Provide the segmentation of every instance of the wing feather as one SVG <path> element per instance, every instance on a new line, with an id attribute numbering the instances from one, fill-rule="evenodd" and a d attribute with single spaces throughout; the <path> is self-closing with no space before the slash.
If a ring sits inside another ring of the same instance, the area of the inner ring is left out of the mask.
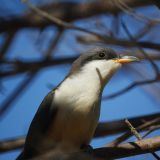
<path id="1" fill-rule="evenodd" d="M 47 131 L 50 125 L 54 123 L 54 119 L 56 116 L 57 111 L 57 107 L 52 105 L 52 102 L 54 98 L 54 91 L 52 91 L 47 94 L 47 95 L 43 100 L 39 107 L 39 108 L 36 113 L 33 119 L 29 128 L 29 130 L 26 138 L 26 142 L 24 148 L 24 150 L 20 156 L 20 159 L 22 155 L 24 157 L 21 159 L 29 158 L 36 154 L 40 148 L 39 149 L 39 144 L 42 143 L 45 138 L 45 134 Z"/>

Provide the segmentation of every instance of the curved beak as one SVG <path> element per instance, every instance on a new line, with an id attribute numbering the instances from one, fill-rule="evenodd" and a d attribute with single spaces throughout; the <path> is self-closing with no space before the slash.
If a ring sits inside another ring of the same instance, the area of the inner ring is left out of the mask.
<path id="1" fill-rule="evenodd" d="M 136 57 L 132 56 L 123 56 L 121 57 L 113 60 L 118 63 L 124 64 L 132 62 L 137 62 L 141 60 Z"/>

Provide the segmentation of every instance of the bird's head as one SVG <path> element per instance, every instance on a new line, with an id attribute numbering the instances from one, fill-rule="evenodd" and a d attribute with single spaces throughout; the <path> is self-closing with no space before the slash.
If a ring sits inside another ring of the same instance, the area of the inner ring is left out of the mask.
<path id="1" fill-rule="evenodd" d="M 115 51 L 109 48 L 105 48 L 99 47 L 100 48 L 95 48 L 90 50 L 83 54 L 73 63 L 72 68 L 70 74 L 72 75 L 77 73 L 80 74 L 84 74 L 87 78 L 87 76 L 91 76 L 94 79 L 98 74 L 99 79 L 100 79 L 102 84 L 105 85 L 107 81 L 111 78 L 116 71 L 121 68 L 122 65 L 125 64 L 136 61 L 138 61 L 138 58 L 131 56 L 121 56 L 116 54 Z"/>

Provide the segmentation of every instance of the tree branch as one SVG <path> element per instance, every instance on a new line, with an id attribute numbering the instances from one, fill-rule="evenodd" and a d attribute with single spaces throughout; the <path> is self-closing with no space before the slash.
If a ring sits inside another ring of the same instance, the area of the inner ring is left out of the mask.
<path id="1" fill-rule="evenodd" d="M 154 118 L 153 120 L 148 121 L 143 124 L 139 125 L 136 129 L 137 131 L 141 131 L 147 129 L 147 128 L 152 126 L 153 125 L 157 124 L 158 123 L 159 125 L 160 121 L 160 117 L 156 117 L 158 118 Z M 107 145 L 108 146 L 116 146 L 122 142 L 126 140 L 132 135 L 130 131 L 127 131 L 127 132 L 123 134 Z"/>
<path id="2" fill-rule="evenodd" d="M 48 59 L 43 59 L 39 61 L 27 61 L 13 60 L 15 61 L 7 60 L 1 60 L 1 64 L 6 65 L 11 65 L 13 66 L 11 71 L 0 71 L 0 77 L 4 77 L 11 76 L 18 74 L 23 73 L 34 70 L 34 69 L 38 69 L 38 70 L 43 68 L 46 67 L 58 65 L 65 64 L 69 64 L 73 62 L 73 61 L 79 57 L 76 56 L 72 56 L 74 57 L 64 58 Z M 156 54 L 152 53 L 154 54 L 149 54 L 150 59 L 155 60 L 160 60 L 160 54 Z M 139 55 L 139 53 L 132 53 L 129 55 L 133 55 L 136 56 L 141 59 L 146 60 L 146 59 L 143 55 Z"/>
<path id="3" fill-rule="evenodd" d="M 98 1 L 87 3 L 62 2 L 49 4 L 49 5 L 42 6 L 41 9 L 50 13 L 51 15 L 61 19 L 69 22 L 85 18 L 106 13 L 116 14 L 122 11 L 114 4 L 112 0 L 104 0 L 102 1 Z M 52 22 L 48 21 L 47 21 L 43 18 L 41 18 L 36 15 L 32 13 L 30 13 L 20 18 L 13 18 L 10 20 L 4 20 L 0 22 L 0 32 L 4 32 L 17 29 L 30 28 L 42 28 L 52 24 Z M 148 0 L 140 0 L 142 1 L 136 0 L 124 0 L 122 1 L 131 7 L 136 7 L 147 6 L 152 4 L 152 1 Z"/>
<path id="4" fill-rule="evenodd" d="M 128 130 L 128 128 L 125 123 L 123 119 L 121 120 L 119 120 L 107 122 L 100 122 L 97 127 L 94 137 L 95 138 L 116 134 L 124 132 Z M 136 117 L 132 118 L 128 118 L 131 123 L 136 127 L 141 125 L 144 124 L 145 121 L 150 123 L 150 125 L 148 123 L 146 128 L 143 128 L 139 131 L 143 131 L 147 129 L 147 126 L 149 130 L 151 128 L 149 127 L 153 124 L 156 126 L 157 125 L 160 123 L 160 121 L 156 121 L 155 123 L 155 119 L 160 117 L 160 113 L 156 113 L 158 114 L 153 114 L 145 116 Z M 0 142 L 0 153 L 6 152 L 8 151 L 17 149 L 22 148 L 25 142 L 25 138 L 23 137 L 19 137 L 21 138 L 14 138 L 7 140 L 5 140 Z M 153 120 L 154 120 L 154 123 L 151 123 Z"/>
<path id="5" fill-rule="evenodd" d="M 31 61 L 33 62 L 29 61 L 30 62 L 24 61 L 18 61 L 20 60 L 14 61 L 8 61 L 8 62 L 5 60 L 1 61 L 2 64 L 4 64 L 8 63 L 9 65 L 13 65 L 15 66 L 11 68 L 14 70 L 8 71 L 4 71 L 6 72 L 2 71 L 0 73 L 0 77 L 4 77 L 14 75 L 21 74 L 19 73 L 31 72 L 33 71 L 42 69 L 42 68 L 56 65 L 67 64 L 72 63 L 77 57 L 76 55 L 75 57 L 63 58 L 51 59 L 47 59 L 45 58 L 39 61 Z"/>
<path id="6" fill-rule="evenodd" d="M 160 50 L 160 45 L 158 43 L 154 43 L 147 41 L 140 41 L 136 44 L 134 43 L 130 40 L 119 39 L 110 37 L 104 38 L 99 37 L 92 35 L 90 36 L 77 36 L 77 41 L 79 42 L 87 45 L 88 44 L 101 43 L 109 45 L 110 43 L 110 45 L 114 45 L 126 47 L 130 48 L 131 47 L 137 47 L 137 44 L 140 46 L 144 48 L 148 48 L 158 50 Z"/>
<path id="7" fill-rule="evenodd" d="M 114 134 L 118 134 L 123 132 L 128 131 L 128 129 L 124 121 L 124 119 L 122 119 L 120 120 L 113 121 L 107 122 L 102 122 L 98 124 L 94 137 L 98 137 L 107 136 Z M 160 117 L 160 113 L 155 113 L 157 114 L 154 114 L 142 116 L 130 118 L 127 119 L 136 127 L 140 126 L 144 124 L 144 122 L 151 122 L 155 119 Z M 154 121 L 154 125 L 158 125 L 159 122 L 160 124 L 160 120 L 156 122 Z M 153 123 L 149 123 L 151 124 Z M 148 127 L 150 127 L 149 125 Z"/>
<path id="8" fill-rule="evenodd" d="M 53 160 L 83 160 L 104 160 L 121 158 L 126 157 L 133 156 L 141 154 L 149 153 L 150 150 L 154 151 L 158 151 L 160 148 L 160 135 L 159 137 L 155 137 L 141 140 L 140 141 L 125 143 L 126 144 L 121 144 L 115 147 L 106 147 L 94 149 L 92 154 L 87 154 L 83 152 L 79 152 L 61 153 L 55 153 L 54 150 L 47 153 L 43 155 L 34 158 L 31 160 L 40 160 L 38 159 Z"/>
<path id="9" fill-rule="evenodd" d="M 155 78 L 141 81 L 134 82 L 129 85 L 123 89 L 107 96 L 105 96 L 104 95 L 103 100 L 111 99 L 119 96 L 125 93 L 138 86 L 149 84 L 154 83 L 160 81 L 160 75 Z"/>
<path id="10" fill-rule="evenodd" d="M 142 140 L 143 138 L 141 136 L 133 126 L 127 119 L 125 121 L 128 126 L 130 129 L 133 135 L 136 135 L 134 136 L 138 139 L 136 140 Z M 150 150 L 150 152 L 153 156 L 154 157 L 158 160 L 160 160 L 160 157 L 154 152 Z"/>
<path id="11" fill-rule="evenodd" d="M 95 150 L 96 156 L 104 158 L 113 158 L 113 159 L 117 158 L 121 158 L 125 157 L 132 156 L 140 154 L 148 153 L 152 150 L 153 151 L 158 151 L 160 148 L 160 137 L 154 137 L 152 138 L 144 139 L 139 141 L 126 143 L 124 144 L 120 144 L 115 147 L 104 148 L 100 148 Z"/>
<path id="12" fill-rule="evenodd" d="M 8 32 L 5 38 L 4 43 L 0 49 L 0 59 L 4 58 L 5 53 L 6 53 L 9 48 L 10 44 L 11 44 L 13 39 L 14 39 L 15 33 L 15 31 L 10 31 L 12 32 Z"/>
<path id="13" fill-rule="evenodd" d="M 20 149 L 24 146 L 25 140 L 25 138 L 23 137 L 19 137 L 21 138 L 16 138 L 12 139 L 4 140 L 0 142 L 0 153 L 2 153 L 7 152 L 11 150 Z"/>
<path id="14" fill-rule="evenodd" d="M 6 100 L 7 101 L 5 101 L 1 104 L 0 113 L 0 119 L 3 117 L 6 112 L 6 111 L 10 109 L 11 105 L 21 94 L 28 86 L 36 76 L 37 75 L 35 71 L 34 74 L 32 74 L 25 78 L 22 82 L 22 83 L 19 84 L 17 88 L 15 88 L 15 89 L 11 94 Z"/>

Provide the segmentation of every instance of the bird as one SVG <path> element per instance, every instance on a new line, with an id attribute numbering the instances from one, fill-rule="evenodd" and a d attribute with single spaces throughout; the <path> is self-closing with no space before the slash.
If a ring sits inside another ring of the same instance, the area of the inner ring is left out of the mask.
<path id="1" fill-rule="evenodd" d="M 82 149 L 88 148 L 91 140 L 93 136 L 99 120 L 100 114 L 101 102 L 103 90 L 105 86 L 116 72 L 120 69 L 123 64 L 126 64 L 131 62 L 138 61 L 138 58 L 131 56 L 121 56 L 117 54 L 113 49 L 105 47 L 97 47 L 88 50 L 79 56 L 73 63 L 71 68 L 69 72 L 62 82 L 55 88 L 48 93 L 43 100 L 34 117 L 30 125 L 23 151 L 18 157 L 17 160 L 24 160 L 41 155 L 45 153 L 50 150 L 59 150 L 63 152 L 67 152 L 78 151 Z"/>

